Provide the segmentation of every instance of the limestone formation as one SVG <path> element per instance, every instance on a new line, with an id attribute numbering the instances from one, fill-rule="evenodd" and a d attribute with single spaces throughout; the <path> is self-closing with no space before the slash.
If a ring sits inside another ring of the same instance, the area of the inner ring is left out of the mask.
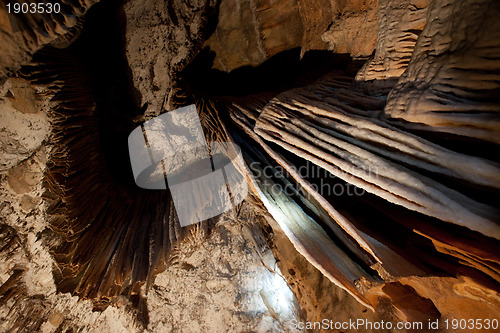
<path id="1" fill-rule="evenodd" d="M 499 318 L 500 312 L 500 199 L 499 128 L 500 6 L 496 0 L 331 0 L 112 1 L 103 2 L 66 0 L 61 14 L 7 14 L 5 6 L 0 9 L 0 331 L 19 332 L 37 331 L 206 332 L 223 331 L 300 332 L 291 322 L 361 319 L 388 323 L 441 321 L 438 332 L 455 332 L 443 320 Z M 127 149 L 127 135 L 144 121 L 175 108 L 195 103 L 207 141 L 232 141 L 240 146 L 245 164 L 237 166 L 244 172 L 251 192 L 244 202 L 222 215 L 185 228 L 180 226 L 169 190 L 151 191 L 135 187 Z M 401 332 L 396 327 L 366 332 Z"/>

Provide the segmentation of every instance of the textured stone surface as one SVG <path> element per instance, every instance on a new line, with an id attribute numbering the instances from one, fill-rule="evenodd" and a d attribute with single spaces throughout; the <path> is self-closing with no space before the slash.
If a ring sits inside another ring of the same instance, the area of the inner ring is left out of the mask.
<path id="1" fill-rule="evenodd" d="M 294 174 L 280 178 L 278 172 L 250 184 L 262 202 L 253 197 L 241 207 L 224 215 L 212 228 L 194 227 L 183 235 L 170 211 L 161 211 L 161 222 L 149 213 L 163 210 L 165 201 L 152 202 L 154 209 L 126 210 L 147 196 L 130 190 L 117 176 L 122 166 L 106 167 L 99 142 L 108 131 L 98 132 L 100 115 L 126 130 L 133 125 L 121 87 L 104 74 L 91 81 L 103 93 L 96 97 L 87 81 L 67 68 L 83 70 L 63 51 L 52 54 L 46 69 L 34 67 L 32 83 L 12 76 L 0 89 L 0 144 L 1 152 L 0 188 L 0 330 L 57 332 L 65 330 L 135 332 L 145 331 L 202 332 L 217 331 L 294 332 L 289 320 L 332 320 L 367 319 L 371 321 L 488 318 L 499 317 L 498 213 L 495 201 L 499 186 L 497 155 L 498 131 L 498 5 L 496 1 L 418 0 L 340 1 L 222 1 L 216 31 L 207 44 L 216 52 L 215 67 L 227 71 L 245 65 L 257 65 L 281 51 L 296 47 L 345 53 L 361 59 L 376 51 L 355 78 L 335 72 L 305 88 L 286 91 L 272 99 L 273 93 L 234 98 L 195 97 L 205 113 L 202 120 L 208 136 L 220 137 L 223 121 L 243 142 L 247 160 L 261 154 L 262 166 L 285 167 L 311 161 L 331 173 L 322 179 Z M 200 50 L 213 25 L 217 2 L 150 2 L 114 3 L 125 26 L 123 33 L 124 48 L 117 47 L 117 61 L 124 51 L 127 64 L 120 75 L 103 65 L 103 73 L 131 83 L 142 121 L 192 98 L 178 86 L 180 72 Z M 0 52 L 0 78 L 27 62 L 35 50 L 81 22 L 75 18 L 52 17 L 39 40 L 26 31 L 15 36 L 3 34 L 5 49 Z M 317 192 L 311 185 L 323 180 L 344 188 L 356 185 L 367 192 L 355 197 Z M 79 32 L 75 30 L 51 45 L 61 48 L 69 46 Z M 271 193 L 272 185 L 296 185 L 297 192 Z M 80 298 L 60 290 L 63 274 Z M 442 132 L 453 134 L 468 146 L 438 135 Z M 490 153 L 474 138 L 492 142 Z M 51 251 L 65 240 L 70 245 L 60 252 Z M 54 125 L 50 138 L 47 111 Z M 72 278 L 75 271 L 86 279 Z M 37 77 L 47 85 L 36 85 Z M 0 27 L 6 31 L 5 16 Z M 51 102 L 52 94 L 63 91 Z"/>
<path id="2" fill-rule="evenodd" d="M 83 300 L 68 293 L 57 293 L 52 271 L 54 262 L 42 239 L 36 235 L 48 226 L 40 207 L 25 212 L 18 204 L 20 196 L 9 189 L 4 179 L 0 184 L 2 217 L 9 217 L 1 220 L 0 235 L 3 245 L 13 243 L 1 253 L 0 280 L 3 289 L 0 307 L 0 330 L 5 331 L 23 332 L 30 331 L 52 332 L 71 329 L 76 330 L 112 332 L 240 332 L 248 330 L 256 332 L 300 332 L 285 324 L 294 318 L 300 318 L 294 305 L 293 295 L 281 276 L 269 247 L 256 226 L 233 221 L 231 214 L 223 219 L 211 236 L 195 234 L 176 250 L 175 261 L 169 269 L 158 275 L 148 295 L 142 301 L 145 307 L 140 314 L 129 298 L 122 296 L 114 299 L 104 311 L 92 311 L 96 304 L 89 300 Z M 29 193 L 39 198 L 41 193 L 40 185 Z M 246 216 L 247 220 L 255 221 L 255 217 Z M 149 323 L 145 324 L 141 319 L 147 317 Z M 279 314 L 276 320 L 271 312 Z"/>
<path id="3" fill-rule="evenodd" d="M 35 100 L 35 91 L 26 80 L 11 78 L 4 83 L 0 90 L 0 134 L 0 172 L 4 172 L 28 157 L 48 138 L 50 131 L 49 121 L 46 113 L 48 106 L 44 102 Z"/>
<path id="4" fill-rule="evenodd" d="M 375 91 L 380 90 L 386 94 L 406 69 L 412 55 L 418 37 L 425 25 L 427 20 L 427 7 L 430 0 L 380 0 L 378 12 L 378 33 L 376 47 L 376 51 L 372 59 L 366 63 L 356 76 L 356 80 L 369 91 Z"/>
<path id="5" fill-rule="evenodd" d="M 500 38 L 500 22 L 498 18 L 500 7 L 497 1 L 451 1 L 433 2 L 429 10 L 429 21 L 417 43 L 415 51 L 406 71 L 401 77 L 389 96 L 385 112 L 387 116 L 415 123 L 415 127 L 424 130 L 442 132 L 475 138 L 500 144 L 500 85 L 498 78 L 500 71 L 500 46 L 497 42 Z"/>
<path id="6" fill-rule="evenodd" d="M 380 47 L 380 45 L 376 45 L 379 22 L 380 19 L 384 20 L 386 15 L 382 14 L 383 9 L 384 0 L 349 0 L 347 1 L 332 1 L 332 20 L 327 31 L 322 35 L 322 39 L 329 43 L 329 50 L 336 53 L 346 53 L 355 58 L 363 58 L 371 56 L 376 46 Z"/>
<path id="7" fill-rule="evenodd" d="M 280 52 L 300 47 L 302 55 L 309 50 L 329 50 L 339 54 L 348 54 L 355 58 L 361 58 L 370 56 L 374 50 L 377 36 L 378 9 L 376 0 L 348 1 L 310 0 L 297 2 L 286 0 L 275 1 L 251 0 L 225 0 L 221 2 L 219 13 L 219 23 L 214 33 L 205 44 L 215 53 L 214 68 L 228 72 L 242 66 L 257 66 Z"/>
<path id="8" fill-rule="evenodd" d="M 56 40 L 60 37 L 69 32 L 73 26 L 77 25 L 78 21 L 78 17 L 82 16 L 90 6 L 97 2 L 96 0 L 75 1 L 71 0 L 66 2 L 71 6 L 65 7 L 70 10 L 68 12 L 62 11 L 58 14 L 8 14 L 7 8 L 3 2 L 0 6 L 0 45 L 2 45 L 2 52 L 0 52 L 0 80 L 5 79 L 8 75 L 13 73 L 30 60 L 32 55 L 44 45 Z"/>
<path id="9" fill-rule="evenodd" d="M 131 76 L 137 92 L 136 102 L 145 111 L 145 118 L 158 115 L 162 112 L 175 108 L 173 98 L 176 92 L 175 81 L 175 76 L 198 52 L 208 31 L 208 26 L 215 18 L 216 1 L 212 0 L 172 1 L 151 0 L 144 2 L 128 1 L 123 8 L 126 19 L 126 55 L 131 71 Z"/>

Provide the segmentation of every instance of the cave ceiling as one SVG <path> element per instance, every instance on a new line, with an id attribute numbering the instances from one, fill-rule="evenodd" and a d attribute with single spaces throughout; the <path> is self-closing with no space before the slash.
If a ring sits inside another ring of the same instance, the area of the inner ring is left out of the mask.
<path id="1" fill-rule="evenodd" d="M 8 13 L 8 6 L 0 6 L 0 152 L 1 197 L 0 254 L 4 262 L 0 276 L 1 327 L 8 331 L 39 330 L 48 321 L 53 329 L 72 326 L 74 322 L 53 316 L 50 304 L 42 308 L 35 300 L 66 294 L 91 302 L 94 312 L 117 307 L 121 299 L 138 324 L 133 330 L 155 331 L 149 303 L 163 272 L 173 269 L 191 271 L 194 266 L 182 261 L 184 248 L 221 237 L 220 231 L 227 214 L 182 227 L 170 191 L 138 188 L 133 179 L 127 142 L 130 132 L 150 119 L 194 103 L 207 142 L 232 142 L 240 147 L 242 159 L 239 164 L 248 185 L 249 196 L 230 213 L 234 223 L 245 230 L 242 237 L 259 235 L 303 311 L 296 318 L 320 318 L 318 310 L 305 311 L 314 303 L 327 308 L 331 298 L 312 295 L 325 283 L 368 313 L 393 316 L 391 320 L 419 321 L 450 318 L 498 318 L 500 309 L 500 6 L 497 0 L 257 0 L 119 1 L 63 0 L 60 13 Z M 36 287 L 32 264 L 42 262 L 50 287 Z M 261 290 L 271 320 L 281 321 Z"/>

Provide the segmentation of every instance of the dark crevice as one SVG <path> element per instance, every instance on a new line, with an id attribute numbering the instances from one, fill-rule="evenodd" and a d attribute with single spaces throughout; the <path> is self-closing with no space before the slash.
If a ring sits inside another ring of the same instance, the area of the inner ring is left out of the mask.
<path id="1" fill-rule="evenodd" d="M 86 22 L 79 38 L 68 50 L 71 54 L 83 67 L 89 78 L 94 99 L 97 106 L 97 112 L 99 119 L 99 143 L 108 169 L 114 171 L 109 175 L 119 181 L 127 181 L 134 185 L 128 154 L 127 139 L 129 133 L 136 127 L 132 119 L 141 114 L 141 110 L 135 105 L 134 98 L 138 93 L 134 88 L 131 79 L 130 69 L 125 56 L 125 14 L 120 0 L 109 0 L 97 4 L 90 9 L 86 16 Z"/>
<path id="2" fill-rule="evenodd" d="M 418 137 L 425 139 L 435 144 L 450 150 L 461 154 L 483 158 L 500 164 L 500 145 L 487 141 L 466 136 L 461 136 L 461 135 L 436 131 L 431 128 L 426 130 L 427 125 L 418 124 L 419 128 L 418 129 L 410 123 L 400 120 L 396 121 L 389 121 L 391 125 L 395 126 Z"/>
<path id="3" fill-rule="evenodd" d="M 354 60 L 347 54 L 336 54 L 326 51 L 307 51 L 301 59 L 300 54 L 300 48 L 284 51 L 272 57 L 257 67 L 247 66 L 236 69 L 228 73 L 212 68 L 215 53 L 206 48 L 179 74 L 185 88 L 190 93 L 201 97 L 206 96 L 212 98 L 228 96 L 238 97 L 267 92 L 278 92 L 306 85 L 312 83 L 322 76 L 335 71 L 347 75 L 354 76 L 357 70 L 361 67 L 362 63 Z"/>

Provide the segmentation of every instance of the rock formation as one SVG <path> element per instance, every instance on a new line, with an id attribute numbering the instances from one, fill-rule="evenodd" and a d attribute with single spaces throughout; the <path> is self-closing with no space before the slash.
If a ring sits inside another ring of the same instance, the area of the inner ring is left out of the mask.
<path id="1" fill-rule="evenodd" d="M 6 14 L 6 7 L 0 10 L 0 96 L 0 198 L 0 329 L 7 331 L 64 331 L 71 330 L 138 331 L 301 331 L 290 322 L 361 319 L 395 323 L 440 321 L 439 333 L 457 331 L 443 323 L 447 319 L 495 319 L 500 315 L 500 218 L 498 202 L 500 192 L 499 131 L 500 7 L 495 0 L 345 0 L 267 1 L 251 0 L 191 1 L 67 1 L 61 14 Z M 146 119 L 195 102 L 208 141 L 233 141 L 241 147 L 251 195 L 235 210 L 188 228 L 180 227 L 169 191 L 149 191 L 135 187 L 126 148 L 127 135 Z M 369 332 L 399 332 L 395 327 Z"/>

